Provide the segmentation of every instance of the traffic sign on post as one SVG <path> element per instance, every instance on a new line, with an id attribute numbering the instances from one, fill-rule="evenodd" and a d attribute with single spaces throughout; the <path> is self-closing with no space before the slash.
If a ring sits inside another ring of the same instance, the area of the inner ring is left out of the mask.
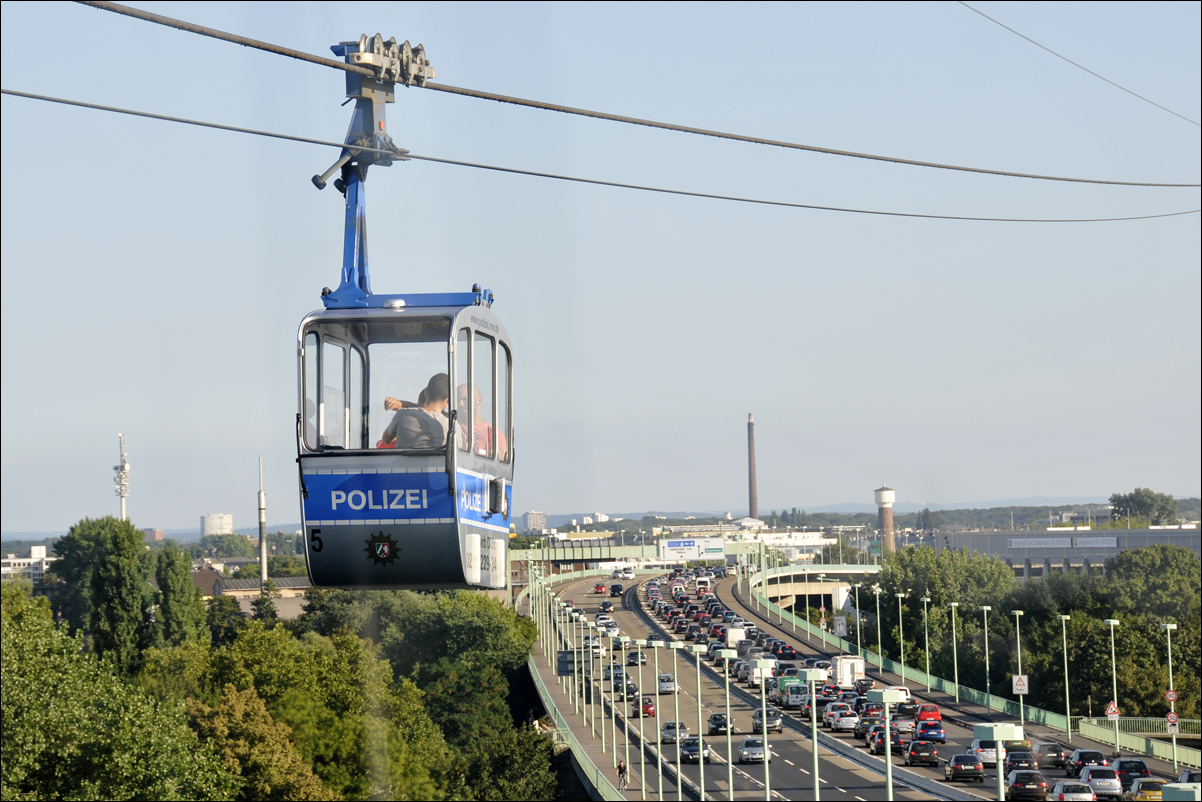
<path id="1" fill-rule="evenodd" d="M 1179 723 L 1179 718 L 1178 714 L 1174 712 L 1171 712 L 1166 715 L 1166 721 L 1170 724 L 1174 724 L 1174 725 Z"/>
<path id="2" fill-rule="evenodd" d="M 1024 695 L 1028 694 L 1029 685 L 1028 678 L 1029 675 L 1016 675 L 1012 675 L 1012 695 Z"/>
<path id="3" fill-rule="evenodd" d="M 1105 715 L 1110 720 L 1116 720 L 1120 718 L 1120 712 L 1115 701 L 1110 701 L 1106 708 Z"/>
<path id="4" fill-rule="evenodd" d="M 1175 702 L 1178 698 L 1178 693 L 1174 690 L 1168 690 L 1165 694 L 1166 701 L 1171 702 Z"/>

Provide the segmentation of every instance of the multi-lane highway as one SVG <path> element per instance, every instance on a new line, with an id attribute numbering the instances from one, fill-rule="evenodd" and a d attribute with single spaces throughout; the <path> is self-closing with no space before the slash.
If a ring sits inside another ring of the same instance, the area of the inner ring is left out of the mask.
<path id="1" fill-rule="evenodd" d="M 656 729 L 671 720 L 683 721 L 692 735 L 697 732 L 699 702 L 703 735 L 710 714 L 726 712 L 725 676 L 702 660 L 701 693 L 698 700 L 696 665 L 682 648 L 676 654 L 678 695 L 657 694 L 655 658 L 659 660 L 658 673 L 672 673 L 672 649 L 645 649 L 647 661 L 640 680 L 637 667 L 629 669 L 642 694 L 656 697 L 656 716 L 643 719 L 643 730 L 650 754 L 654 755 Z M 730 705 L 735 728 L 731 740 L 736 763 L 727 764 L 727 739 L 723 734 L 705 738 L 713 753 L 709 765 L 682 764 L 681 775 L 696 790 L 704 786 L 706 797 L 730 798 L 729 779 L 733 779 L 735 799 L 764 799 L 766 794 L 764 765 L 737 763 L 740 742 L 752 734 L 752 713 L 759 705 L 758 690 L 753 694 L 732 679 Z M 819 740 L 819 783 L 823 798 L 871 801 L 885 798 L 884 759 L 871 756 L 849 733 L 829 737 L 824 731 Z M 814 782 L 809 722 L 786 714 L 783 734 L 767 734 L 772 757 L 768 793 L 773 799 L 812 799 Z M 594 593 L 595 578 L 568 582 L 556 587 L 560 600 L 569 598 L 592 621 L 605 601 L 616 603 L 612 615 L 624 635 L 640 640 L 657 631 L 670 641 L 675 640 L 646 604 L 645 578 L 616 598 Z M 932 799 L 929 782 L 942 780 L 942 769 L 903 769 L 898 758 L 894 758 L 895 799 Z M 715 593 L 726 606 L 753 621 L 755 615 L 733 594 L 733 579 L 717 583 Z M 971 731 L 949 727 L 949 745 L 940 748 L 941 757 L 952 754 L 971 740 Z M 636 737 L 631 748 L 631 795 L 639 793 L 640 764 Z M 612 650 L 610 639 L 604 639 L 606 667 L 610 658 L 625 668 L 627 650 Z M 806 642 L 787 633 L 777 633 L 807 656 L 821 654 Z M 654 773 L 653 758 L 648 758 L 648 790 L 658 793 L 660 780 Z M 968 798 L 973 789 L 947 787 L 941 798 Z M 841 740 L 854 755 L 850 758 L 830 750 L 830 737 Z M 677 790 L 674 772 L 668 772 L 661 781 L 668 798 Z M 672 743 L 661 746 L 664 761 L 675 764 L 678 750 Z M 630 712 L 633 704 L 619 701 L 618 710 Z M 639 719 L 632 716 L 630 726 L 637 737 Z M 624 721 L 618 720 L 618 738 L 624 739 Z M 928 780 L 918 788 L 914 772 Z M 606 676 L 596 657 L 600 676 Z M 604 682 L 607 697 L 611 682 Z"/>

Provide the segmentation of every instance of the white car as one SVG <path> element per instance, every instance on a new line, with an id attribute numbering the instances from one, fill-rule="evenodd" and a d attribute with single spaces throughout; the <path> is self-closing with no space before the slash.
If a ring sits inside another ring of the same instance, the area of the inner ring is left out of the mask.
<path id="1" fill-rule="evenodd" d="M 661 674 L 658 678 L 658 694 L 678 693 L 678 687 L 673 674 Z"/>
<path id="2" fill-rule="evenodd" d="M 665 743 L 674 743 L 687 737 L 689 733 L 687 727 L 684 722 L 670 721 L 664 724 L 661 731 L 661 741 Z"/>
<path id="3" fill-rule="evenodd" d="M 635 580 L 636 576 L 635 572 L 631 569 L 627 569 L 622 572 L 621 578 L 624 580 Z"/>
<path id="4" fill-rule="evenodd" d="M 611 620 L 612 621 L 605 622 L 601 627 L 607 637 L 617 637 L 620 633 L 620 629 L 617 623 Z"/>
<path id="5" fill-rule="evenodd" d="M 1056 783 L 1049 793 L 1049 798 L 1066 802 L 1093 802 L 1097 799 L 1091 787 L 1076 780 L 1067 780 Z"/>

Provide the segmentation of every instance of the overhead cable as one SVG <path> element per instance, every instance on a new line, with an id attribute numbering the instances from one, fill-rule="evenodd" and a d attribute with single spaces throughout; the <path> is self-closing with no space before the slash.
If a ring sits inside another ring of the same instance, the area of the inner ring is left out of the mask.
<path id="1" fill-rule="evenodd" d="M 837 207 L 706 193 L 577 177 L 407 153 L 407 159 L 586 184 L 682 196 L 742 203 L 835 212 L 897 217 L 960 221 L 1018 223 L 1092 223 L 1130 221 L 1198 214 L 1202 209 L 1157 214 L 1103 218 L 1005 218 L 944 215 Z M 182 124 L 337 148 L 347 147 L 343 143 L 196 120 L 29 93 L 0 88 L 0 93 L 17 97 Z M 396 151 L 354 146 L 352 152 L 376 153 L 396 157 Z"/>
<path id="2" fill-rule="evenodd" d="M 1124 181 L 1067 177 L 978 168 L 871 154 L 782 141 L 661 122 L 480 91 L 426 81 L 421 88 L 468 97 L 658 129 L 781 148 L 904 165 L 1014 178 L 1118 186 L 1169 188 L 1197 188 L 1202 184 Z M 237 35 L 114 3 L 97 0 L 75 0 L 82 4 L 208 37 L 214 38 L 321 65 L 356 73 L 374 76 L 374 70 Z"/>
<path id="3" fill-rule="evenodd" d="M 959 0 L 960 4 L 1005 29 L 1053 55 L 1115 87 L 1131 95 L 1196 126 L 1201 124 L 1148 98 L 1122 86 L 1036 41 L 963 1 Z"/>

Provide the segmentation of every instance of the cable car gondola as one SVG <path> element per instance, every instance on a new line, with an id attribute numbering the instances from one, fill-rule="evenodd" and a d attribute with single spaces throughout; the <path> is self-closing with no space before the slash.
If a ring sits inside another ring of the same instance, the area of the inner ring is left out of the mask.
<path id="1" fill-rule="evenodd" d="M 331 48 L 349 63 L 374 68 L 377 78 L 347 72 L 347 94 L 356 104 L 340 160 L 314 182 L 320 190 L 336 171 L 335 186 L 347 196 L 342 279 L 337 290 L 322 290 L 323 308 L 304 317 L 298 332 L 299 399 L 297 433 L 301 504 L 309 579 L 315 587 L 390 589 L 505 588 L 513 465 L 512 402 L 512 352 L 508 334 L 492 310 L 493 293 L 474 285 L 471 292 L 385 295 L 371 293 L 367 261 L 364 184 L 368 167 L 406 159 L 385 132 L 384 104 L 393 101 L 395 81 L 416 84 L 433 75 L 422 49 L 383 41 L 379 35 Z"/>

